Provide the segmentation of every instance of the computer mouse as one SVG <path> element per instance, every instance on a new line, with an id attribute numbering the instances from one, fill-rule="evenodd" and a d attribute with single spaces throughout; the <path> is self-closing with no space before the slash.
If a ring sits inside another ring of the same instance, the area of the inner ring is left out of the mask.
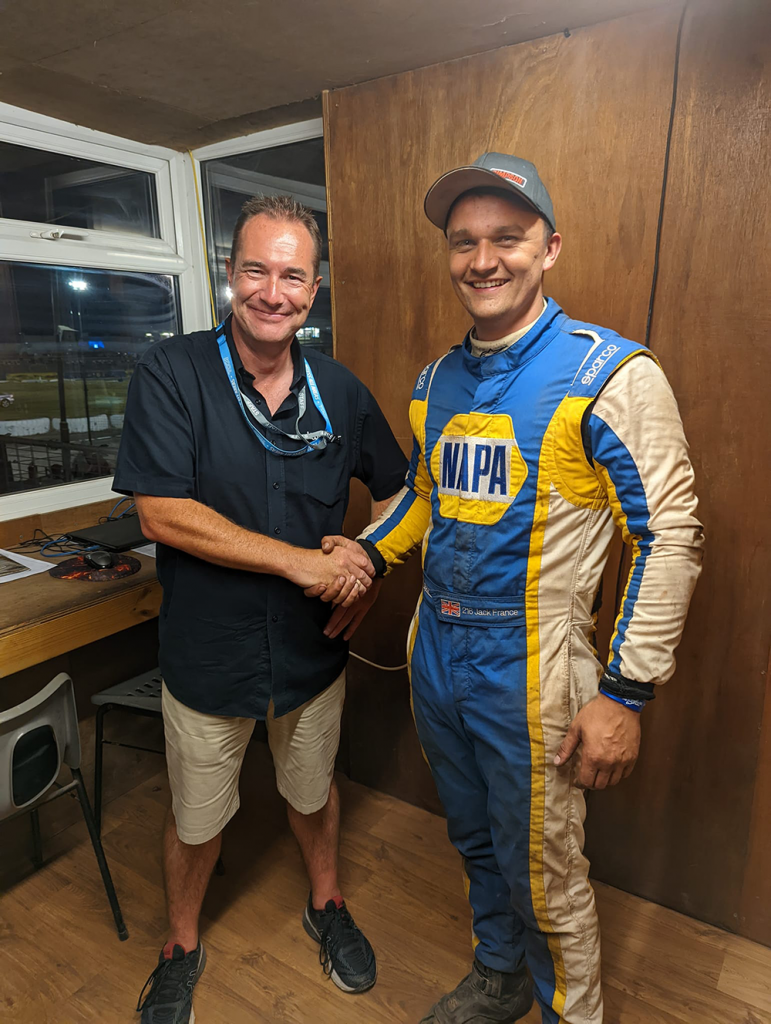
<path id="1" fill-rule="evenodd" d="M 97 569 L 104 569 L 112 567 L 114 563 L 112 554 L 105 550 L 99 550 L 84 552 L 83 557 L 86 563 L 90 568 Z"/>

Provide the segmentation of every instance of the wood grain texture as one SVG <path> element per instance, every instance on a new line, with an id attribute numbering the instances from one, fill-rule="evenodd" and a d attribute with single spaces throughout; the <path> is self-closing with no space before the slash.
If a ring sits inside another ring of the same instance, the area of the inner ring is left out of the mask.
<path id="1" fill-rule="evenodd" d="M 754 793 L 747 847 L 748 853 L 743 885 L 740 913 L 741 929 L 743 934 L 771 945 L 771 874 L 769 870 L 769 849 L 771 845 L 771 652 L 765 676 L 765 692 L 764 713 L 760 728 L 760 743 L 756 767 Z"/>
<path id="2" fill-rule="evenodd" d="M 406 409 L 414 382 L 423 366 L 461 340 L 469 322 L 449 283 L 444 240 L 422 215 L 424 191 L 444 170 L 472 160 L 486 149 L 514 151 L 538 164 L 551 190 L 565 246 L 548 289 L 571 312 L 640 338 L 644 332 L 678 12 L 667 9 L 517 46 L 324 95 L 336 355 L 373 390 L 407 454 L 412 448 Z M 406 675 L 386 674 L 357 664 L 352 670 L 343 740 L 353 778 L 433 810 L 438 809 L 437 795 L 414 734 Z M 403 663 L 407 629 L 421 584 L 417 563 L 397 573 L 355 639 L 353 648 L 382 665 Z M 368 503 L 355 487 L 346 531 L 353 536 L 368 520 Z M 586 237 L 596 241 L 593 261 L 585 259 Z"/>
<path id="3" fill-rule="evenodd" d="M 161 589 L 157 579 L 154 559 L 136 555 L 142 564 L 138 573 L 131 577 L 102 584 L 91 584 L 53 579 L 44 573 L 5 585 L 0 595 L 0 677 L 6 676 L 157 616 L 160 608 Z"/>
<path id="4" fill-rule="evenodd" d="M 160 608 L 161 588 L 157 580 L 155 559 L 135 554 L 141 564 L 139 572 L 129 578 L 98 584 L 56 580 L 43 573 L 7 584 L 0 588 L 0 678 L 7 677 L 157 617 Z M 31 539 L 38 528 L 54 538 L 65 532 L 92 526 L 109 513 L 115 502 L 108 500 L 82 506 L 18 518 L 0 524 L 0 547 L 12 549 L 24 541 Z M 34 549 L 25 549 L 28 554 L 35 556 Z"/>
<path id="5" fill-rule="evenodd" d="M 489 150 L 514 152 L 535 162 L 551 192 L 565 248 L 546 288 L 572 314 L 640 339 L 644 331 L 652 265 L 678 11 L 667 8 L 523 44 L 326 94 L 325 101 L 331 231 L 334 241 L 335 333 L 338 357 L 373 389 L 400 439 L 409 439 L 407 407 L 414 381 L 424 365 L 461 340 L 469 322 L 450 286 L 443 235 L 426 220 L 422 207 L 425 191 L 440 174 Z"/>
<path id="6" fill-rule="evenodd" d="M 767 673 L 771 643 L 771 547 L 768 542 L 770 405 L 768 400 L 771 312 L 769 237 L 771 233 L 771 7 L 762 0 L 740 0 L 729 7 L 717 0 L 695 0 L 689 8 L 683 32 L 678 99 L 662 238 L 660 277 L 650 340 L 677 394 L 692 453 L 707 538 L 706 564 L 692 606 L 674 680 L 645 717 L 643 756 L 636 772 L 622 789 L 593 797 L 587 834 L 596 874 L 611 883 L 771 944 L 771 893 L 768 868 L 771 843 L 771 699 Z"/>
<path id="7" fill-rule="evenodd" d="M 305 872 L 273 782 L 268 749 L 257 743 L 248 749 L 242 780 L 243 807 L 224 834 L 225 876 L 213 878 L 204 905 L 202 932 L 209 963 L 194 996 L 197 1019 L 221 1024 L 414 1024 L 442 992 L 454 986 L 467 970 L 471 955 L 469 907 L 464 897 L 458 856 L 446 839 L 444 819 L 339 777 L 342 801 L 341 885 L 349 906 L 378 953 L 379 981 L 372 991 L 355 999 L 338 992 L 319 968 L 317 949 L 304 933 L 299 919 L 308 893 Z M 160 859 L 160 837 L 169 794 L 164 772 L 146 780 L 107 805 L 104 823 L 105 847 L 131 937 L 128 943 L 118 943 L 83 825 L 75 823 L 44 848 L 48 861 L 40 871 L 18 875 L 0 902 L 0 995 L 3 1024 L 118 1024 L 131 1020 L 139 990 L 154 964 L 166 931 Z M 613 1024 L 770 1024 L 766 981 L 771 969 L 769 950 L 605 886 L 598 887 L 598 903 L 604 938 L 603 951 L 607 1022 Z M 535 1008 L 524 1019 L 524 1024 L 537 1024 L 541 1015 Z"/>
<path id="8" fill-rule="evenodd" d="M 771 845 L 771 701 L 768 689 L 771 558 L 765 521 L 770 502 L 767 446 L 771 431 L 768 391 L 769 264 L 771 149 L 769 145 L 771 9 L 764 0 L 692 0 L 685 23 L 652 341 L 676 392 L 691 443 L 708 543 L 705 573 L 695 598 L 674 682 L 646 714 L 643 753 L 637 772 L 624 787 L 590 797 L 588 844 L 596 877 L 771 944 L 768 850 Z M 441 237 L 421 215 L 423 192 L 439 173 L 488 149 L 517 152 L 537 163 L 552 193 L 565 248 L 546 288 L 572 314 L 640 339 L 644 334 L 671 96 L 677 22 L 681 7 L 650 13 L 329 94 L 325 96 L 337 353 L 374 391 L 405 447 L 409 442 L 406 412 L 411 385 L 422 366 L 459 341 L 468 323 L 448 284 Z M 401 749 L 412 766 L 405 692 L 394 679 L 383 683 L 373 671 L 356 698 L 352 769 L 378 786 L 391 781 L 402 796 L 430 806 L 421 768 L 388 771 Z M 374 614 L 366 640 L 385 657 L 404 627 L 393 600 Z M 400 595 L 412 607 L 418 581 L 406 580 Z M 388 687 L 393 701 L 384 720 L 381 686 Z M 391 744 L 376 729 L 386 719 L 395 738 Z M 354 528 L 363 523 L 364 507 L 353 504 Z M 612 595 L 615 571 L 610 566 L 605 594 Z M 381 738 L 368 746 L 358 737 L 373 732 Z M 602 633 L 606 632 L 612 601 L 607 599 Z"/>

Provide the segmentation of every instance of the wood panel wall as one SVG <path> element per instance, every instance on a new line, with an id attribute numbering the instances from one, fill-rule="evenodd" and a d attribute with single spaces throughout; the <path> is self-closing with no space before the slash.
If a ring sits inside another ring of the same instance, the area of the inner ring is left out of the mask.
<path id="1" fill-rule="evenodd" d="M 595 871 L 613 883 L 771 944 L 771 855 L 771 697 L 767 672 L 771 639 L 771 548 L 768 544 L 770 407 L 768 399 L 771 315 L 769 238 L 771 234 L 771 4 L 753 0 L 727 4 L 713 1 L 691 4 L 684 24 L 676 115 L 662 235 L 660 276 L 649 343 L 661 359 L 677 395 L 691 445 L 707 539 L 704 575 L 697 589 L 672 686 L 646 716 L 644 761 L 628 787 L 597 801 L 589 824 Z"/>
<path id="2" fill-rule="evenodd" d="M 636 774 L 622 789 L 590 797 L 589 842 L 596 877 L 771 944 L 767 850 L 771 837 L 771 695 L 765 693 L 769 652 L 769 549 L 761 521 L 768 507 L 768 404 L 764 391 L 768 343 L 768 110 L 769 6 L 762 0 L 691 0 L 684 24 L 657 297 L 651 337 L 680 401 L 697 472 L 710 548 L 673 683 L 646 715 L 643 754 Z M 647 317 L 681 6 L 650 12 L 339 91 L 324 96 L 337 356 L 372 388 L 407 451 L 410 441 L 406 406 L 421 367 L 459 341 L 469 324 L 450 287 L 441 235 L 422 216 L 423 193 L 439 174 L 488 150 L 515 152 L 537 163 L 552 195 L 565 248 L 546 288 L 571 314 L 643 340 Z M 430 807 L 436 798 L 410 723 L 406 674 L 383 674 L 363 666 L 353 669 L 346 734 L 353 777 Z M 406 629 L 420 577 L 414 565 L 387 581 L 384 597 L 352 645 L 374 661 L 401 663 Z M 355 492 L 350 529 L 366 521 L 366 502 Z"/>

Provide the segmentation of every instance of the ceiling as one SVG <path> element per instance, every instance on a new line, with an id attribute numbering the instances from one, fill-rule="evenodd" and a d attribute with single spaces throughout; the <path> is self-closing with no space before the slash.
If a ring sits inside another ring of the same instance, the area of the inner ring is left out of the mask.
<path id="1" fill-rule="evenodd" d="M 0 0 L 0 101 L 140 141 L 185 149 L 320 115 L 320 92 L 587 25 L 642 9 L 669 4 L 672 0 L 326 0 L 47 0 Z"/>

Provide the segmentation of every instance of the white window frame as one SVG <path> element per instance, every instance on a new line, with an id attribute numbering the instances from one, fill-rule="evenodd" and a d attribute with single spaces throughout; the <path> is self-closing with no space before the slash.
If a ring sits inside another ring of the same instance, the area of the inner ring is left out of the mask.
<path id="1" fill-rule="evenodd" d="M 200 224 L 196 194 L 196 167 L 190 156 L 164 147 L 150 146 L 0 103 L 0 141 L 92 160 L 122 168 L 145 171 L 154 175 L 161 237 L 157 239 L 127 233 L 86 230 L 0 218 L 0 260 L 51 265 L 166 274 L 177 277 L 182 330 L 187 333 L 213 326 L 206 274 L 206 252 Z M 119 497 L 112 489 L 110 477 L 98 480 L 64 484 L 0 496 L 0 521 L 57 510 Z"/>
<path id="2" fill-rule="evenodd" d="M 317 138 L 323 138 L 323 118 L 317 118 L 289 125 L 264 130 L 195 149 L 191 152 L 200 197 L 203 205 L 204 185 L 201 166 L 202 162 L 247 154 L 261 150 Z M 278 182 L 284 183 L 288 191 L 294 191 L 290 179 L 278 179 L 239 169 L 230 169 L 222 179 L 223 186 L 228 187 L 227 176 L 236 190 L 236 183 L 254 182 L 256 191 L 278 192 Z M 326 189 L 302 183 L 296 183 L 304 201 L 312 208 L 326 211 Z M 208 264 L 203 263 L 200 285 L 209 296 Z M 323 283 L 326 288 L 329 281 L 329 264 L 325 262 L 320 265 L 320 273 L 324 279 Z M 205 261 L 207 258 L 206 238 L 201 237 Z M 203 222 L 203 208 L 200 215 Z"/>

